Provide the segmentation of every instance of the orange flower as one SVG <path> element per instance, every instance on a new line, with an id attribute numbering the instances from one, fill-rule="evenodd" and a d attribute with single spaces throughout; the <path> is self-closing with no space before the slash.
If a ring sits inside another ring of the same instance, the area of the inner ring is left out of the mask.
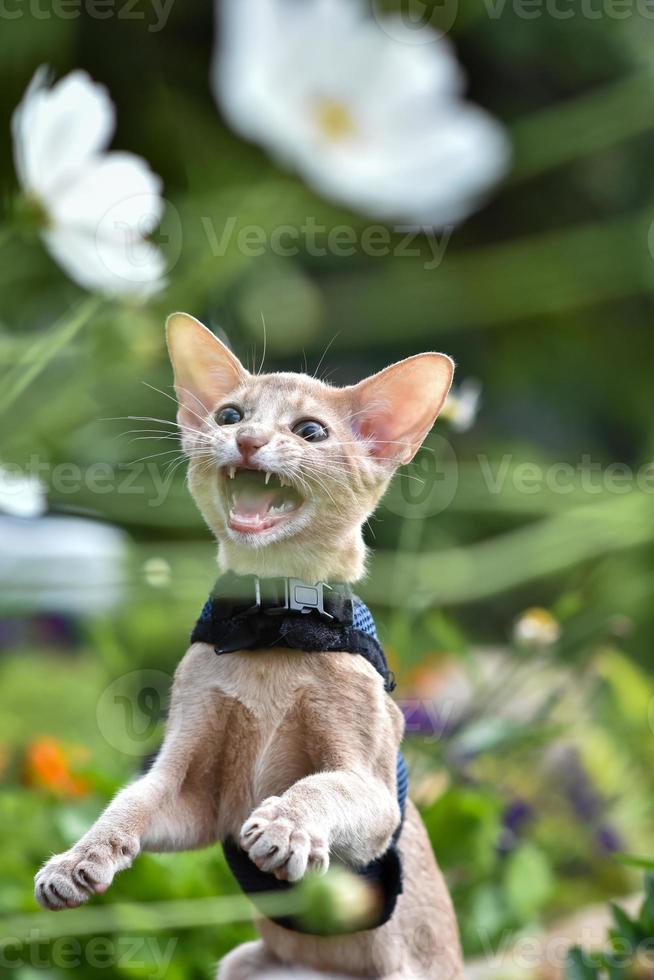
<path id="1" fill-rule="evenodd" d="M 32 741 L 27 748 L 24 767 L 24 781 L 29 786 L 47 791 L 63 797 L 78 797 L 86 794 L 90 791 L 89 781 L 74 773 L 73 768 L 88 757 L 88 752 L 81 746 L 66 747 L 51 736 L 42 736 Z"/>

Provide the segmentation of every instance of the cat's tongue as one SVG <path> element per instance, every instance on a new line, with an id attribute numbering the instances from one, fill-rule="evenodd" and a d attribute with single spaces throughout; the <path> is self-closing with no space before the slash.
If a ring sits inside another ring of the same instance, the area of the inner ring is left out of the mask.
<path id="1" fill-rule="evenodd" d="M 242 520 L 264 520 L 279 494 L 278 489 L 269 489 L 250 485 L 239 488 L 235 488 L 232 495 L 232 513 Z"/>
<path id="2" fill-rule="evenodd" d="M 230 503 L 230 511 L 229 518 L 231 527 L 240 531 L 249 532 L 265 530 L 287 518 L 288 514 L 297 508 L 300 503 L 297 493 L 287 484 L 282 484 L 278 476 L 258 471 L 241 470 L 235 473 L 234 478 L 228 480 L 228 492 Z"/>

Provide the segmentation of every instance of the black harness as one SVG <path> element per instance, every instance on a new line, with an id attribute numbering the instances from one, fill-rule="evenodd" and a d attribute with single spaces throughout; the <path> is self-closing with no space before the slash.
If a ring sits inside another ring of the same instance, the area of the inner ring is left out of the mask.
<path id="1" fill-rule="evenodd" d="M 311 585 L 292 578 L 259 579 L 255 576 L 239 576 L 229 572 L 218 580 L 193 630 L 191 641 L 207 643 L 220 655 L 248 649 L 285 648 L 311 653 L 346 652 L 363 656 L 382 676 L 387 693 L 395 689 L 395 680 L 378 639 L 373 618 L 367 606 L 344 585 L 321 583 Z M 402 866 L 397 844 L 403 823 L 408 787 L 408 773 L 402 753 L 397 754 L 397 793 L 401 819 L 387 851 L 365 867 L 351 869 L 378 889 L 381 899 L 380 913 L 371 928 L 376 928 L 390 919 L 402 888 Z M 223 844 L 226 860 L 240 887 L 256 902 L 257 894 L 289 890 L 293 885 L 257 868 L 240 846 L 229 837 Z M 302 932 L 309 932 L 297 919 L 279 916 L 275 921 L 286 928 Z"/>

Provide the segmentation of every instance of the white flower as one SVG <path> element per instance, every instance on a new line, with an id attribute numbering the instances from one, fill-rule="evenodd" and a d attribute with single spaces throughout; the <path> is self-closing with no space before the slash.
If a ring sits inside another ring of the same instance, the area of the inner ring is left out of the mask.
<path id="1" fill-rule="evenodd" d="M 449 422 L 453 429 L 459 432 L 466 432 L 474 425 L 478 411 L 481 393 L 481 384 L 475 379 L 467 379 L 456 389 L 452 389 L 447 397 L 440 416 Z"/>
<path id="2" fill-rule="evenodd" d="M 172 573 L 170 565 L 166 559 L 158 557 L 153 557 L 144 561 L 143 570 L 144 578 L 147 584 L 154 588 L 163 588 L 170 585 L 172 578 Z"/>
<path id="3" fill-rule="evenodd" d="M 505 173 L 509 158 L 508 142 L 500 125 L 482 110 L 462 100 L 463 76 L 448 41 L 434 33 L 432 44 L 414 45 L 413 33 L 398 21 L 389 32 L 367 15 L 362 0 L 219 0 L 221 46 L 215 57 L 212 74 L 216 98 L 229 123 L 243 136 L 266 147 L 276 157 L 298 171 L 317 191 L 351 207 L 385 219 L 402 218 L 419 225 L 445 226 L 462 219 L 476 207 L 482 195 Z M 400 40 L 406 30 L 407 44 Z"/>
<path id="4" fill-rule="evenodd" d="M 115 129 L 115 109 L 105 88 L 93 82 L 85 72 L 75 70 L 50 88 L 45 68 L 38 69 L 12 119 L 15 164 L 19 181 L 32 208 L 38 213 L 43 225 L 41 234 L 48 251 L 73 280 L 85 288 L 109 294 L 149 295 L 163 287 L 164 257 L 158 249 L 144 238 L 158 225 L 162 215 L 161 181 L 140 157 L 124 152 L 105 152 Z"/>
<path id="5" fill-rule="evenodd" d="M 124 584 L 128 557 L 127 538 L 120 529 L 84 518 L 56 516 L 46 516 L 27 520 L 0 514 L 0 613 L 21 611 L 64 612 L 86 615 L 107 612 L 124 599 Z"/>
<path id="6" fill-rule="evenodd" d="M 0 466 L 0 513 L 26 518 L 41 516 L 46 510 L 46 493 L 43 484 L 37 477 L 16 472 L 4 466 Z"/>
<path id="7" fill-rule="evenodd" d="M 548 610 L 538 607 L 533 607 L 523 612 L 515 622 L 513 630 L 513 640 L 519 646 L 527 649 L 544 650 L 558 642 L 561 635 L 561 628 L 559 623 Z"/>

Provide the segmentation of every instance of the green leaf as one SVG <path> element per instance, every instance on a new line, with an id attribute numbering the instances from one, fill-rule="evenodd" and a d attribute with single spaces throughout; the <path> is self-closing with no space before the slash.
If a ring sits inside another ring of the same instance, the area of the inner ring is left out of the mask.
<path id="1" fill-rule="evenodd" d="M 607 649 L 602 654 L 597 663 L 598 671 L 607 684 L 618 709 L 623 717 L 633 725 L 648 726 L 649 708 L 654 693 L 651 682 L 644 672 L 624 655 L 615 650 Z"/>
<path id="2" fill-rule="evenodd" d="M 9 374 L 2 377 L 2 392 L 0 396 L 0 415 L 5 414 L 27 387 L 33 383 L 56 356 L 70 343 L 81 329 L 86 326 L 100 307 L 101 301 L 99 297 L 91 296 L 78 304 L 71 313 L 64 316 L 46 333 L 38 336 L 32 346 L 25 351 L 24 357 Z"/>
<path id="3" fill-rule="evenodd" d="M 649 110 L 653 94 L 652 73 L 646 70 L 593 90 L 562 105 L 557 103 L 514 123 L 512 130 L 516 154 L 516 163 L 512 177 L 513 181 L 534 176 L 566 163 L 610 148 L 632 136 L 651 130 L 651 114 Z"/>
<path id="4" fill-rule="evenodd" d="M 544 853 L 532 843 L 526 843 L 519 847 L 508 859 L 505 875 L 505 886 L 508 903 L 520 921 L 527 921 L 535 916 L 547 902 L 553 891 L 554 880 L 549 863 Z"/>
<path id="5" fill-rule="evenodd" d="M 564 980 L 599 980 L 600 975 L 598 969 L 590 962 L 588 954 L 579 947 L 573 947 L 568 953 L 566 957 L 564 969 Z"/>
<path id="6" fill-rule="evenodd" d="M 640 937 L 640 931 L 637 923 L 633 921 L 621 907 L 615 903 L 611 901 L 610 906 L 615 925 L 615 929 L 613 935 L 633 947 L 636 945 Z"/>
<path id="7" fill-rule="evenodd" d="M 646 937 L 654 937 L 654 873 L 648 872 L 645 876 L 644 889 L 645 887 L 645 896 L 640 910 L 639 919 L 640 926 L 644 932 Z"/>
<path id="8" fill-rule="evenodd" d="M 605 967 L 608 976 L 608 980 L 621 980 L 628 976 L 628 966 L 625 964 L 621 964 L 607 963 Z"/>
<path id="9" fill-rule="evenodd" d="M 446 868 L 475 868 L 477 872 L 488 872 L 497 862 L 497 843 L 501 829 L 501 802 L 485 792 L 466 787 L 462 788 L 452 788 L 422 813 L 424 821 L 440 863 Z"/>
<path id="10" fill-rule="evenodd" d="M 625 865 L 640 868 L 647 870 L 654 870 L 654 858 L 645 857 L 636 855 L 632 855 L 624 853 L 616 853 L 614 856 L 616 860 Z"/>

